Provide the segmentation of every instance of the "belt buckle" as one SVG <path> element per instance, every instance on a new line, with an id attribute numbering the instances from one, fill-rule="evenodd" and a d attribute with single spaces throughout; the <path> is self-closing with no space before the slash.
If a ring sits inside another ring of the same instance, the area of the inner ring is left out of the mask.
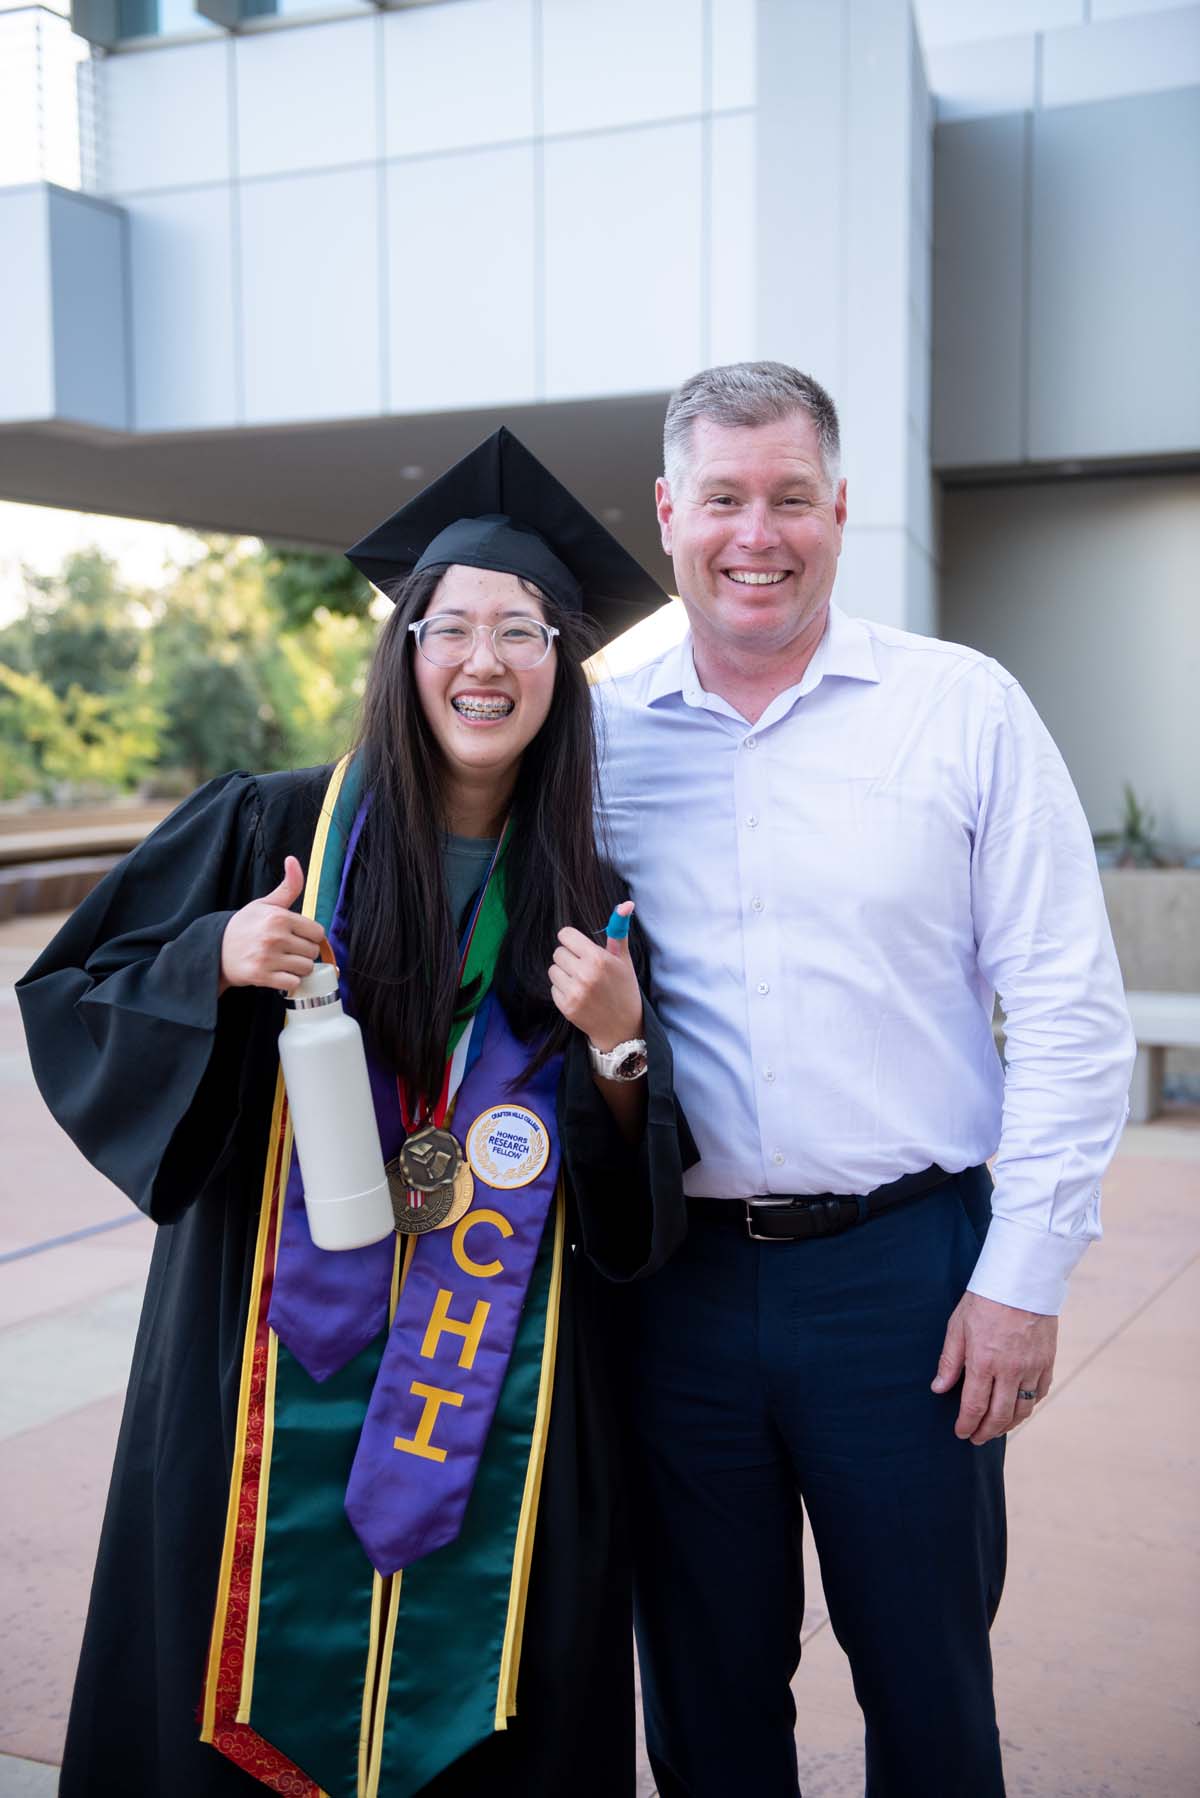
<path id="1" fill-rule="evenodd" d="M 747 1233 L 750 1240 L 758 1242 L 778 1243 L 796 1240 L 793 1238 L 760 1234 L 754 1229 L 755 1213 L 760 1212 L 793 1209 L 793 1202 L 790 1198 L 777 1200 L 760 1200 L 753 1203 L 745 1200 Z"/>

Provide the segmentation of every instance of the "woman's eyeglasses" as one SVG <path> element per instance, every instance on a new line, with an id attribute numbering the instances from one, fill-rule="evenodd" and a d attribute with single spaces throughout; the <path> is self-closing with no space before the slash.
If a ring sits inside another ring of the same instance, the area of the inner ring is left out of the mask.
<path id="1" fill-rule="evenodd" d="M 547 658 L 559 630 L 534 619 L 512 618 L 494 627 L 475 625 L 453 616 L 434 615 L 409 624 L 408 629 L 415 637 L 418 650 L 425 659 L 436 666 L 448 668 L 463 665 L 472 654 L 478 634 L 482 632 L 489 638 L 496 658 L 512 671 L 526 671 L 535 668 Z"/>

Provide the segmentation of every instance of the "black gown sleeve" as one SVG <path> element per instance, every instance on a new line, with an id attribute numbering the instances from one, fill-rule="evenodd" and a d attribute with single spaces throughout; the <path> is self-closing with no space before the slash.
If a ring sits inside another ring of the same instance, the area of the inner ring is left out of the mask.
<path id="1" fill-rule="evenodd" d="M 625 1141 L 593 1079 L 583 1034 L 574 1032 L 567 1047 L 559 1100 L 560 1129 L 565 1161 L 575 1200 L 582 1246 L 589 1259 L 608 1279 L 623 1282 L 647 1276 L 662 1266 L 686 1235 L 686 1209 L 682 1184 L 683 1171 L 699 1158 L 691 1132 L 674 1094 L 671 1050 L 662 1025 L 648 1000 L 644 1002 L 644 1033 L 648 1055 L 645 1131 L 636 1146 Z"/>
<path id="2" fill-rule="evenodd" d="M 199 1195 L 220 1167 L 237 1124 L 243 1067 L 251 1040 L 262 1035 L 261 1024 L 277 995 L 242 988 L 218 997 L 221 938 L 232 912 L 272 884 L 257 854 L 262 815 L 257 781 L 238 772 L 212 781 L 192 795 L 89 894 L 17 986 L 36 1081 L 53 1115 L 92 1163 L 157 1222 L 171 1222 Z"/>

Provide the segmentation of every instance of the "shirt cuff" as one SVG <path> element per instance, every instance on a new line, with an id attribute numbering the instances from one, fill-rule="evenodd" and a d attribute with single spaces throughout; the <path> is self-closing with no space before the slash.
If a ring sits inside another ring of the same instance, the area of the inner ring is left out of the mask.
<path id="1" fill-rule="evenodd" d="M 1000 1216 L 993 1216 L 967 1290 L 994 1301 L 1043 1315 L 1059 1315 L 1065 1302 L 1068 1280 L 1088 1244 L 1090 1237 L 1067 1237 L 1033 1229 Z"/>

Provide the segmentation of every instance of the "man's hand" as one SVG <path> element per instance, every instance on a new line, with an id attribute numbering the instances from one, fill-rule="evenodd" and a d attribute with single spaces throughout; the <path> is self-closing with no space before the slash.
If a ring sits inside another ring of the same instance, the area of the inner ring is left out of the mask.
<path id="1" fill-rule="evenodd" d="M 232 916 L 222 937 L 219 994 L 231 987 L 260 986 L 291 993 L 302 978 L 311 972 L 326 932 L 317 921 L 292 913 L 289 909 L 304 888 L 304 872 L 295 856 L 286 856 L 283 881 L 269 894 L 244 906 Z"/>
<path id="2" fill-rule="evenodd" d="M 1052 1382 L 1057 1340 L 1057 1318 L 1004 1305 L 968 1291 L 951 1314 L 932 1390 L 943 1395 L 964 1375 L 960 1407 L 955 1426 L 956 1435 L 978 1446 L 1008 1431 L 1030 1415 L 1036 1402 L 1047 1395 Z M 1033 1392 L 1037 1398 L 1019 1396 Z"/>

